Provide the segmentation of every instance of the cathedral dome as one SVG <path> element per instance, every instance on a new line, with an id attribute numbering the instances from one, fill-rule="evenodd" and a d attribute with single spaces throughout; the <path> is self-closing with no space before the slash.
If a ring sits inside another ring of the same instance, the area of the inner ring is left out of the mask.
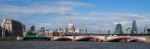
<path id="1" fill-rule="evenodd" d="M 70 27 L 74 26 L 71 22 L 70 24 L 69 22 L 68 27 Z"/>
<path id="2" fill-rule="evenodd" d="M 74 28 L 74 24 L 70 23 L 68 24 L 68 28 L 73 29 Z"/>

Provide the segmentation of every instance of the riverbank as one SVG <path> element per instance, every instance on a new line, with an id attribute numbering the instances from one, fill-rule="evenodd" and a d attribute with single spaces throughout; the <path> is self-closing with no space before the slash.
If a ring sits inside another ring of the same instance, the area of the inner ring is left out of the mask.
<path id="1" fill-rule="evenodd" d="M 2 37 L 4 38 L 0 37 L 0 41 L 16 41 L 16 37 Z"/>

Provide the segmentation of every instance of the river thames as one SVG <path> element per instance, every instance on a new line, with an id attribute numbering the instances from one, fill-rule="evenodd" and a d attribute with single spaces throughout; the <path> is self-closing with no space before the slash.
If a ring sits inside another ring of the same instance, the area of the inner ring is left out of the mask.
<path id="1" fill-rule="evenodd" d="M 0 41 L 0 49 L 149 49 L 150 47 L 150 43 L 110 43 L 106 42 L 108 43 L 102 42 L 103 43 L 97 42 L 70 42 L 56 41 Z"/>

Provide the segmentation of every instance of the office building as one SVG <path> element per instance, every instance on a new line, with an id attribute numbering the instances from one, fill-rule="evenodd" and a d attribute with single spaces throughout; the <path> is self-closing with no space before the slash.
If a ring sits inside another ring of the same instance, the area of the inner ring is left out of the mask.
<path id="1" fill-rule="evenodd" d="M 3 19 L 1 26 L 2 26 L 2 36 L 5 37 L 11 37 L 22 36 L 23 34 L 23 24 L 21 22 L 14 20 L 9 19 L 5 18 L 7 19 Z"/>
<path id="2" fill-rule="evenodd" d="M 122 27 L 122 25 L 121 24 L 117 24 L 115 30 L 115 34 L 123 34 Z"/>
<path id="3" fill-rule="evenodd" d="M 138 34 L 138 31 L 135 19 L 132 24 L 132 27 L 131 34 Z"/>

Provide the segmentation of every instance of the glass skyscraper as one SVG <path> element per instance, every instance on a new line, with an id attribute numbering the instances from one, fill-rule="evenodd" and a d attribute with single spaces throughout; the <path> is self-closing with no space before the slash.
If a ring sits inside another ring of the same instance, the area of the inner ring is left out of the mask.
<path id="1" fill-rule="evenodd" d="M 132 27 L 131 34 L 138 34 L 138 31 L 135 19 L 132 24 Z"/>
<path id="2" fill-rule="evenodd" d="M 123 34 L 122 27 L 122 25 L 121 24 L 117 24 L 115 30 L 115 34 Z"/>

